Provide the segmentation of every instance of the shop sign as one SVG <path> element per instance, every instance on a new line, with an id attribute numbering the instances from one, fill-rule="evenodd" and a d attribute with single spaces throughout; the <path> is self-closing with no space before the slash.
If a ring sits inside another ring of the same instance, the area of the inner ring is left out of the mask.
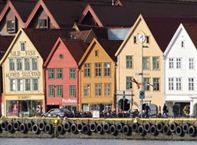
<path id="1" fill-rule="evenodd" d="M 31 99 L 31 96 L 18 96 L 18 100 L 26 100 Z"/>
<path id="2" fill-rule="evenodd" d="M 19 78 L 26 77 L 24 78 L 29 77 L 40 77 L 41 73 L 38 71 L 27 71 L 29 72 L 25 71 L 21 71 L 19 72 L 12 72 L 6 73 L 6 77 L 13 78 Z"/>
<path id="3" fill-rule="evenodd" d="M 62 103 L 77 103 L 77 100 L 71 99 L 62 99 Z"/>
<path id="4" fill-rule="evenodd" d="M 28 50 L 30 51 L 12 51 L 9 56 L 14 57 L 26 57 L 24 56 L 28 57 L 32 56 L 36 56 L 36 52 L 32 50 Z"/>

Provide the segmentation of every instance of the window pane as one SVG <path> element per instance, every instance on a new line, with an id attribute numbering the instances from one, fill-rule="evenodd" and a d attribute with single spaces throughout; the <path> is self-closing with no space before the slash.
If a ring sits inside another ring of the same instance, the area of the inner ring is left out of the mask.
<path id="1" fill-rule="evenodd" d="M 189 58 L 189 69 L 194 69 L 194 58 Z"/>
<path id="2" fill-rule="evenodd" d="M 110 76 L 111 72 L 110 73 L 111 69 L 110 63 L 104 63 L 104 76 Z"/>
<path id="3" fill-rule="evenodd" d="M 176 78 L 176 90 L 181 90 L 182 89 L 182 85 L 181 78 Z"/>
<path id="4" fill-rule="evenodd" d="M 70 68 L 69 73 L 69 78 L 71 79 L 75 79 L 76 77 L 76 70 L 74 68 Z"/>
<path id="5" fill-rule="evenodd" d="M 16 91 L 16 80 L 12 79 L 10 79 L 10 91 Z"/>
<path id="6" fill-rule="evenodd" d="M 54 69 L 50 68 L 48 70 L 48 79 L 54 79 L 55 71 Z"/>
<path id="7" fill-rule="evenodd" d="M 25 79 L 25 89 L 26 91 L 30 91 L 31 87 L 30 83 L 30 79 Z"/>
<path id="8" fill-rule="evenodd" d="M 127 57 L 126 55 L 126 68 L 132 68 L 132 63 L 133 59 L 132 61 L 132 56 L 128 55 Z"/>
<path id="9" fill-rule="evenodd" d="M 177 58 L 176 61 L 176 68 L 179 69 L 181 68 L 181 58 Z"/>
<path id="10" fill-rule="evenodd" d="M 49 85 L 48 88 L 48 95 L 54 97 L 55 97 L 55 94 L 54 85 Z"/>
<path id="11" fill-rule="evenodd" d="M 62 79 L 63 77 L 63 70 L 60 68 L 56 69 L 57 80 L 58 79 Z"/>
<path id="12" fill-rule="evenodd" d="M 102 84 L 100 83 L 96 83 L 95 86 L 95 96 L 101 96 L 102 92 Z"/>
<path id="13" fill-rule="evenodd" d="M 188 78 L 188 90 L 193 91 L 194 89 L 194 78 Z"/>
<path id="14" fill-rule="evenodd" d="M 147 92 L 148 91 L 150 90 L 150 78 L 143 78 L 143 82 L 144 88 Z"/>
<path id="15" fill-rule="evenodd" d="M 21 48 L 21 51 L 25 51 L 25 42 L 21 42 L 20 44 Z"/>
<path id="16" fill-rule="evenodd" d="M 111 84 L 109 83 L 105 83 L 104 86 L 104 92 L 105 96 L 110 96 L 111 92 Z"/>
<path id="17" fill-rule="evenodd" d="M 22 70 L 22 60 L 23 59 L 19 58 L 17 60 L 17 70 Z"/>
<path id="18" fill-rule="evenodd" d="M 23 91 L 23 80 L 21 79 L 17 79 L 17 85 L 18 91 Z"/>
<path id="19" fill-rule="evenodd" d="M 95 63 L 95 76 L 101 76 L 102 75 L 101 70 L 101 63 Z"/>
<path id="20" fill-rule="evenodd" d="M 173 58 L 169 58 L 169 68 L 172 68 L 170 69 L 174 68 L 174 59 Z"/>
<path id="21" fill-rule="evenodd" d="M 153 70 L 158 70 L 159 68 L 159 57 L 153 57 Z"/>
<path id="22" fill-rule="evenodd" d="M 90 75 L 91 72 L 90 71 L 90 64 L 84 64 L 84 77 L 90 77 L 91 73 Z"/>
<path id="23" fill-rule="evenodd" d="M 145 70 L 149 70 L 150 68 L 150 58 L 148 57 L 143 57 L 143 69 Z"/>
<path id="24" fill-rule="evenodd" d="M 37 59 L 36 58 L 32 58 L 32 70 L 37 70 L 38 69 L 37 66 Z"/>
<path id="25" fill-rule="evenodd" d="M 82 95 L 86 96 L 90 96 L 90 84 L 84 84 L 83 91 L 84 94 Z"/>
<path id="26" fill-rule="evenodd" d="M 10 71 L 15 70 L 15 64 L 13 59 L 9 59 L 9 67 Z"/>
<path id="27" fill-rule="evenodd" d="M 74 85 L 70 85 L 69 88 L 69 95 L 73 97 L 76 97 L 76 86 Z"/>
<path id="28" fill-rule="evenodd" d="M 33 89 L 35 91 L 39 90 L 38 89 L 38 79 L 32 79 Z"/>
<path id="29" fill-rule="evenodd" d="M 174 90 L 174 78 L 168 78 L 168 89 L 170 90 Z"/>
<path id="30" fill-rule="evenodd" d="M 63 94 L 63 86 L 61 85 L 57 85 L 57 96 L 61 96 L 62 98 Z"/>
<path id="31" fill-rule="evenodd" d="M 155 91 L 159 91 L 160 89 L 160 83 L 159 78 L 153 78 L 153 86 L 154 86 L 153 90 Z"/>
<path id="32" fill-rule="evenodd" d="M 132 77 L 127 76 L 126 79 L 126 89 L 131 89 L 132 87 Z"/>
<path id="33" fill-rule="evenodd" d="M 25 58 L 24 61 L 25 59 L 25 70 L 30 70 L 30 62 L 29 58 Z"/>

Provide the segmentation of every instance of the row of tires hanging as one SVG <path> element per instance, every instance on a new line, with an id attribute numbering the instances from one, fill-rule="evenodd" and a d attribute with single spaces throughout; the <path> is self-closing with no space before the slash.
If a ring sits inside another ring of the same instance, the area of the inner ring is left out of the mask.
<path id="1" fill-rule="evenodd" d="M 96 134 L 104 135 L 105 134 L 110 134 L 115 136 L 119 134 L 123 134 L 127 136 L 132 136 L 132 134 L 137 134 L 141 136 L 149 135 L 156 136 L 160 134 L 169 136 L 171 135 L 175 135 L 183 137 L 184 135 L 188 135 L 194 138 L 197 134 L 197 127 L 193 124 L 188 123 L 164 122 L 158 122 L 154 123 L 148 122 L 143 122 L 139 123 L 139 122 L 134 123 L 112 122 L 114 123 L 108 122 L 82 122 L 78 123 L 74 122 L 64 122 L 56 124 L 55 124 L 48 122 L 43 121 L 37 122 L 31 121 L 27 122 L 13 121 L 3 121 L 0 125 L 0 133 L 7 132 L 14 134 L 14 133 L 19 132 L 23 133 L 25 134 L 30 132 L 34 134 L 39 134 L 44 133 L 56 136 L 63 135 L 67 133 L 70 133 L 75 135 L 80 133 L 83 134 L 89 135 Z"/>

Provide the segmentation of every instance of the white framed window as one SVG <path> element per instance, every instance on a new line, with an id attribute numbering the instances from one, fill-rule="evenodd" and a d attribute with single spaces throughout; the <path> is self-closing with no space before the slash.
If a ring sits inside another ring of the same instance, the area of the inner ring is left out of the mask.
<path id="1" fill-rule="evenodd" d="M 32 90 L 34 91 L 37 91 L 38 89 L 38 79 L 32 79 L 32 88 L 33 86 Z"/>
<path id="2" fill-rule="evenodd" d="M 70 85 L 69 88 L 69 96 L 72 97 L 76 97 L 76 85 Z"/>
<path id="3" fill-rule="evenodd" d="M 104 76 L 110 76 L 111 72 L 111 64 L 109 63 L 104 63 Z"/>
<path id="4" fill-rule="evenodd" d="M 181 69 L 181 58 L 176 58 L 176 67 L 177 69 Z"/>
<path id="5" fill-rule="evenodd" d="M 26 50 L 25 43 L 26 42 L 20 42 L 20 45 L 21 51 L 25 51 Z"/>
<path id="6" fill-rule="evenodd" d="M 154 85 L 153 90 L 155 91 L 159 91 L 160 89 L 160 78 L 153 78 L 153 87 Z"/>
<path id="7" fill-rule="evenodd" d="M 83 89 L 83 95 L 86 96 L 90 96 L 90 84 L 84 84 Z"/>
<path id="8" fill-rule="evenodd" d="M 20 58 L 18 58 L 16 59 L 17 63 L 17 70 L 22 70 L 22 59 Z"/>
<path id="9" fill-rule="evenodd" d="M 153 57 L 152 60 L 153 70 L 159 70 L 160 66 L 160 61 L 159 57 Z"/>
<path id="10" fill-rule="evenodd" d="M 109 83 L 105 83 L 104 86 L 104 95 L 106 96 L 110 96 L 111 94 L 111 84 Z"/>
<path id="11" fill-rule="evenodd" d="M 30 79 L 25 79 L 25 91 L 30 91 L 31 89 L 31 84 Z"/>
<path id="12" fill-rule="evenodd" d="M 176 90 L 181 90 L 182 88 L 182 79 L 180 78 L 176 78 Z"/>
<path id="13" fill-rule="evenodd" d="M 16 80 L 15 79 L 10 79 L 10 91 L 16 91 L 16 87 L 17 89 L 16 85 L 17 87 Z"/>
<path id="14" fill-rule="evenodd" d="M 101 63 L 95 63 L 95 76 L 97 77 L 102 75 Z"/>
<path id="15" fill-rule="evenodd" d="M 29 58 L 25 58 L 24 61 L 25 66 L 25 70 L 30 70 L 30 59 Z"/>
<path id="16" fill-rule="evenodd" d="M 143 57 L 143 70 L 149 70 L 150 68 L 150 57 Z"/>
<path id="17" fill-rule="evenodd" d="M 131 69 L 133 66 L 133 59 L 132 55 L 127 55 L 126 58 L 126 67 L 127 69 Z"/>
<path id="18" fill-rule="evenodd" d="M 188 78 L 188 90 L 190 91 L 194 91 L 194 78 Z"/>
<path id="19" fill-rule="evenodd" d="M 38 68 L 37 59 L 36 58 L 32 58 L 32 70 L 37 70 Z"/>
<path id="20" fill-rule="evenodd" d="M 91 74 L 90 65 L 91 64 L 87 63 L 85 64 L 84 65 L 84 77 L 90 77 Z"/>
<path id="21" fill-rule="evenodd" d="M 145 91 L 149 91 L 150 89 L 150 84 L 149 86 L 150 82 L 150 78 L 143 78 L 143 83 Z"/>
<path id="22" fill-rule="evenodd" d="M 128 90 L 132 88 L 132 77 L 130 76 L 126 76 L 126 90 Z"/>
<path id="23" fill-rule="evenodd" d="M 169 68 L 172 69 L 174 68 L 174 58 L 169 58 Z"/>
<path id="24" fill-rule="evenodd" d="M 14 59 L 10 58 L 9 61 L 9 69 L 10 71 L 14 71 L 15 69 L 15 64 Z"/>
<path id="25" fill-rule="evenodd" d="M 23 86 L 24 82 L 23 84 L 23 79 L 17 79 L 17 91 L 23 91 L 24 89 L 24 84 Z"/>
<path id="26" fill-rule="evenodd" d="M 194 58 L 189 58 L 189 69 L 194 69 Z"/>
<path id="27" fill-rule="evenodd" d="M 174 78 L 168 78 L 168 90 L 174 90 Z"/>
<path id="28" fill-rule="evenodd" d="M 95 86 L 95 96 L 101 96 L 102 94 L 102 84 L 100 83 L 96 83 Z"/>

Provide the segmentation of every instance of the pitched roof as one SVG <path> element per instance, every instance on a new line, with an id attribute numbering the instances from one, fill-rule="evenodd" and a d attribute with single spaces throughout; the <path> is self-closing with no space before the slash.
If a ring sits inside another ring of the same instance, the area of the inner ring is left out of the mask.
<path id="1" fill-rule="evenodd" d="M 46 60 L 53 46 L 58 38 L 59 37 L 68 37 L 68 31 L 63 29 L 58 29 L 48 30 L 32 29 L 24 29 L 25 32 L 32 42 L 34 46 L 35 46 L 37 50 L 40 54 L 44 61 Z"/>
<path id="2" fill-rule="evenodd" d="M 146 17 L 144 18 L 149 28 L 157 42 L 163 52 L 164 52 L 177 29 L 180 24 L 180 23 L 184 22 L 197 23 L 197 17 L 196 19 L 192 18 L 166 18 L 150 17 Z"/>
<path id="3" fill-rule="evenodd" d="M 26 22 L 27 19 L 30 13 L 33 9 L 37 1 L 38 0 L 11 0 L 11 2 L 21 17 L 24 23 L 25 22 Z"/>
<path id="4" fill-rule="evenodd" d="M 6 2 L 2 1 L 0 3 L 0 13 L 2 11 L 5 5 L 5 3 Z"/>
<path id="5" fill-rule="evenodd" d="M 62 39 L 62 40 L 66 46 L 73 57 L 77 63 L 79 62 L 85 52 L 85 51 L 88 46 L 88 44 L 82 41 L 78 40 L 66 39 Z"/>
<path id="6" fill-rule="evenodd" d="M 11 41 L 12 41 L 14 37 L 12 36 L 0 36 L 0 59 L 1 59 L 8 48 L 11 43 Z"/>
<path id="7" fill-rule="evenodd" d="M 47 7 L 51 13 L 54 17 L 58 24 L 62 27 L 69 27 L 73 25 L 75 21 L 76 22 L 77 22 L 82 11 L 85 6 L 85 3 L 81 2 L 74 1 L 58 0 L 44 0 L 44 2 Z"/>
<path id="8" fill-rule="evenodd" d="M 112 60 L 116 62 L 117 60 L 117 56 L 116 58 L 115 54 L 122 42 L 123 41 L 117 40 L 107 40 L 101 39 L 99 40 L 98 38 L 97 40 L 106 52 L 111 58 Z"/>
<path id="9" fill-rule="evenodd" d="M 183 25 L 190 37 L 197 49 L 197 23 L 183 23 Z"/>

